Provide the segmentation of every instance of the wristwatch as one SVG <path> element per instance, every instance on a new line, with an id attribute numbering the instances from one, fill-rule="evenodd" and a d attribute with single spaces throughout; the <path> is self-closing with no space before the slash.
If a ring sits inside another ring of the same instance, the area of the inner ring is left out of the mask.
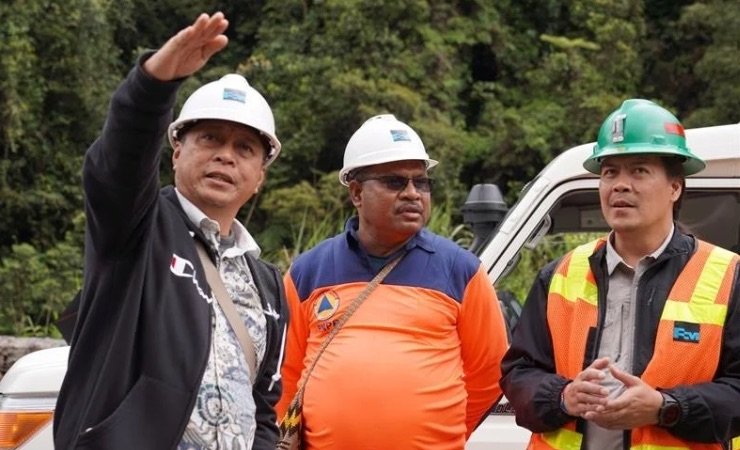
<path id="1" fill-rule="evenodd" d="M 658 412 L 658 426 L 668 428 L 677 424 L 681 418 L 682 414 L 682 410 L 678 401 L 672 396 L 664 392 L 660 392 L 663 398 L 662 404 Z"/>

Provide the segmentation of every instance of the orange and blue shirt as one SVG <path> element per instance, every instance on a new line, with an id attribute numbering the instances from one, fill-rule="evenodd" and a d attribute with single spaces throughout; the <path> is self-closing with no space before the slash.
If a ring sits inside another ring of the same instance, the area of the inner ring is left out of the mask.
<path id="1" fill-rule="evenodd" d="M 466 440 L 486 413 L 500 397 L 500 362 L 507 347 L 506 329 L 495 291 L 476 256 L 449 240 L 423 229 L 405 245 L 406 254 L 401 261 L 352 316 L 322 354 L 306 385 L 303 410 L 304 442 L 307 449 L 331 448 L 406 449 L 463 449 Z M 356 236 L 357 218 L 349 220 L 344 233 L 327 240 L 298 257 L 285 277 L 286 292 L 291 315 L 282 374 L 284 390 L 278 406 L 278 417 L 282 417 L 296 391 L 299 378 L 334 325 L 377 272 L 377 264 L 361 249 Z"/>

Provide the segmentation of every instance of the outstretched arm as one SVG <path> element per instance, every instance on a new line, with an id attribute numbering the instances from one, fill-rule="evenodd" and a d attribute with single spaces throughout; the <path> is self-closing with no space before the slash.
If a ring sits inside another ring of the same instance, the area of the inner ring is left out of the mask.
<path id="1" fill-rule="evenodd" d="M 138 242 L 136 233 L 142 233 L 160 188 L 159 177 L 162 138 L 172 118 L 172 110 L 181 80 L 202 68 L 214 54 L 227 46 L 228 40 L 223 33 L 229 24 L 221 12 L 212 15 L 202 14 L 191 24 L 174 35 L 157 51 L 143 57 L 140 64 L 132 70 L 112 97 L 105 126 L 101 136 L 91 147 L 87 153 L 84 169 L 84 186 L 86 195 L 89 230 L 96 247 L 101 254 L 119 255 Z"/>

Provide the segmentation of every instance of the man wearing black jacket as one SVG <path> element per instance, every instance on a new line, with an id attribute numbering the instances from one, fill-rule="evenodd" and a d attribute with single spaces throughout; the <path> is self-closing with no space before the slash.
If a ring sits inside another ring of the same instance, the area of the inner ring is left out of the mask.
<path id="1" fill-rule="evenodd" d="M 547 266 L 538 274 L 503 362 L 502 388 L 516 411 L 517 423 L 533 431 L 528 450 L 574 449 L 593 450 L 654 449 L 721 450 L 740 429 L 740 256 L 689 235 L 675 222 L 687 176 L 700 172 L 706 164 L 688 149 L 683 126 L 670 112 L 647 100 L 628 99 L 603 122 L 592 156 L 584 162 L 585 169 L 600 176 L 599 192 L 602 212 L 612 231 L 606 236 L 578 247 Z"/>
<path id="2" fill-rule="evenodd" d="M 227 21 L 221 13 L 203 15 L 164 44 L 158 51 L 143 56 L 114 94 L 102 134 L 87 151 L 83 171 L 86 211 L 85 272 L 78 316 L 71 344 L 69 367 L 59 395 L 54 424 L 56 449 L 273 449 L 278 436 L 273 406 L 281 395 L 280 358 L 287 315 L 281 278 L 276 268 L 258 259 L 259 247 L 236 217 L 240 208 L 260 189 L 268 166 L 280 152 L 271 110 L 264 98 L 239 75 L 231 74 L 205 85 L 188 98 L 177 120 L 171 122 L 176 93 L 183 79 L 200 70 L 212 55 L 225 48 Z M 201 247 L 215 265 L 227 294 L 248 333 L 245 349 L 220 306 L 215 286 L 209 285 L 196 247 Z M 175 185 L 159 189 L 160 144 L 166 132 L 172 145 Z"/>

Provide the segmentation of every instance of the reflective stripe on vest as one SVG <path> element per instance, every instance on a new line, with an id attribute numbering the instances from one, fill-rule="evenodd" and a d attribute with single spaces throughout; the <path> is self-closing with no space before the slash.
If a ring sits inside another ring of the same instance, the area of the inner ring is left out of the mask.
<path id="1" fill-rule="evenodd" d="M 630 446 L 631 450 L 687 450 L 689 447 L 681 446 L 666 446 L 658 445 L 642 444 L 640 445 L 636 445 Z M 698 447 L 690 447 L 694 449 Z"/>
<path id="2" fill-rule="evenodd" d="M 588 258 L 607 242 L 604 238 L 577 247 L 563 258 L 552 277 L 548 293 L 547 314 L 548 325 L 552 335 L 556 372 L 572 380 L 582 370 L 587 341 L 586 337 L 590 328 L 596 327 L 598 312 L 597 304 L 598 296 L 595 278 L 590 269 Z"/>
<path id="3" fill-rule="evenodd" d="M 731 450 L 740 450 L 740 436 L 735 438 L 731 441 Z"/>
<path id="4" fill-rule="evenodd" d="M 735 268 L 740 258 L 733 253 L 698 240 L 697 248 L 676 280 L 669 294 L 659 322 L 654 354 L 641 378 L 652 387 L 668 388 L 681 384 L 694 384 L 711 380 L 718 365 L 722 334 Z M 588 258 L 607 242 L 602 238 L 578 247 L 566 255 L 555 270 L 548 293 L 547 320 L 551 333 L 557 373 L 572 379 L 582 370 L 589 328 L 596 326 L 598 313 L 598 294 L 595 279 L 589 265 Z M 721 450 L 721 444 L 685 443 L 657 425 L 632 429 L 632 450 Z M 575 450 L 580 448 L 583 437 L 570 422 L 562 429 L 547 433 L 533 435 L 530 441 L 529 449 Z"/>
<path id="5" fill-rule="evenodd" d="M 528 449 L 566 450 L 581 450 L 583 435 L 575 431 L 575 422 L 570 422 L 560 429 L 550 432 L 532 435 Z"/>

